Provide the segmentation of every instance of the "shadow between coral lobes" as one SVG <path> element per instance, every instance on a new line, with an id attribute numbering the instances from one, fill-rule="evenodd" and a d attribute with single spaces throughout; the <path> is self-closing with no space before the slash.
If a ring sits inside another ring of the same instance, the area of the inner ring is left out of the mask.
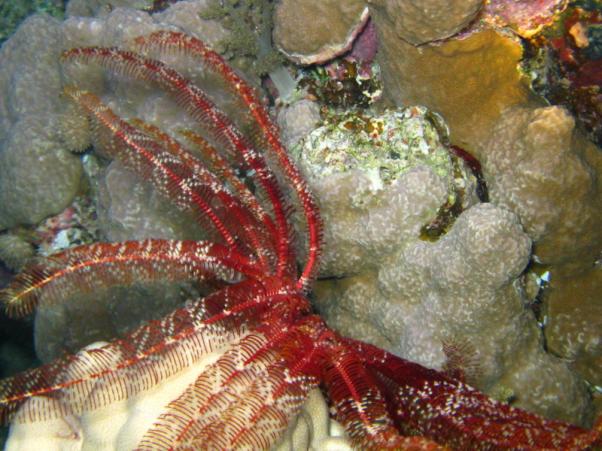
<path id="1" fill-rule="evenodd" d="M 3 309 L 0 309 L 0 379 L 6 378 L 26 369 L 32 367 L 39 366 L 41 362 L 36 358 L 33 339 L 33 320 L 22 321 L 12 320 L 6 316 Z M 13 275 L 1 262 L 0 265 L 0 289 L 7 285 Z M 8 433 L 8 426 L 0 426 L 0 449 L 3 449 Z"/>

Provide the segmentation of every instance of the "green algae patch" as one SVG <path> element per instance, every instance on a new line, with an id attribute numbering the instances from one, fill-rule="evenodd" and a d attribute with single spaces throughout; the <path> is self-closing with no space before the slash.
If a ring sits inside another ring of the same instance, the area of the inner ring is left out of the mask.
<path id="1" fill-rule="evenodd" d="M 411 169 L 420 165 L 427 166 L 444 179 L 448 179 L 453 172 L 453 167 L 448 150 L 441 142 L 438 131 L 432 122 L 428 118 L 431 113 L 424 107 L 417 106 L 396 110 L 387 110 L 381 115 L 355 111 L 327 117 L 325 124 L 311 132 L 293 151 L 297 160 L 302 161 L 304 166 L 310 169 L 314 176 L 322 177 L 351 170 L 359 170 L 370 173 L 377 185 L 387 185 Z"/>

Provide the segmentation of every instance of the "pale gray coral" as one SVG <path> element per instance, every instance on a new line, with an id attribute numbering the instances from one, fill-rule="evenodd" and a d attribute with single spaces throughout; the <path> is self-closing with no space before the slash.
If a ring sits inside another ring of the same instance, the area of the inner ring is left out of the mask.
<path id="1" fill-rule="evenodd" d="M 10 233 L 5 233 L 0 235 L 0 259 L 10 270 L 17 272 L 21 270 L 24 265 L 35 253 L 33 246 L 28 242 L 16 234 Z"/>
<path id="2" fill-rule="evenodd" d="M 44 16 L 31 17 L 2 49 L 3 65 L 0 74 L 0 86 L 6 93 L 0 100 L 0 137 L 9 144 L 0 154 L 0 226 L 5 227 L 26 221 L 36 223 L 46 216 L 58 213 L 68 205 L 77 188 L 82 168 L 80 157 L 69 153 L 68 146 L 80 151 L 89 144 L 88 122 L 75 115 L 80 113 L 61 94 L 63 85 L 71 83 L 94 92 L 119 113 L 128 118 L 138 117 L 172 131 L 179 128 L 193 128 L 193 123 L 168 95 L 143 83 L 129 82 L 113 75 L 93 64 L 83 66 L 60 64 L 60 51 L 81 46 L 110 46 L 131 47 L 133 38 L 162 29 L 180 30 L 199 35 L 210 45 L 220 40 L 225 32 L 217 23 L 200 19 L 199 14 L 207 2 L 203 0 L 179 1 L 164 12 L 152 15 L 140 10 L 117 8 L 108 13 L 104 9 L 100 17 L 80 17 L 72 15 L 62 23 Z M 40 358 L 48 360 L 67 349 L 75 351 L 91 340 L 107 339 L 136 325 L 142 318 L 157 317 L 172 310 L 182 299 L 182 295 L 199 295 L 176 287 L 164 287 L 141 288 L 128 295 L 122 290 L 99 295 L 83 308 L 67 308 L 61 305 L 38 312 L 35 325 L 36 347 Z M 141 185 L 133 176 L 114 167 L 105 174 L 88 180 L 96 194 L 101 193 L 99 207 L 101 234 L 105 237 L 121 240 L 152 236 L 200 238 L 198 234 L 184 232 L 193 221 L 165 206 L 166 202 Z M 190 58 L 173 57 L 172 63 L 192 77 L 205 76 L 197 61 Z M 103 191 L 99 186 L 112 186 Z M 132 302 L 119 302 L 126 297 Z"/>
<path id="3" fill-rule="evenodd" d="M 317 103 L 306 99 L 304 99 L 285 106 L 278 114 L 278 123 L 282 130 L 282 138 L 288 149 L 291 148 L 297 144 L 300 139 L 314 130 L 320 121 L 320 108 Z"/>
<path id="4" fill-rule="evenodd" d="M 371 157 L 359 157 L 352 138 L 341 139 L 346 145 L 337 146 L 332 134 L 324 134 L 318 129 L 310 134 L 296 150 L 297 160 L 319 201 L 325 226 L 323 257 L 318 284 L 315 295 L 315 303 L 328 322 L 340 332 L 385 348 L 403 357 L 441 370 L 449 359 L 442 344 L 473 348 L 477 371 L 470 375 L 472 383 L 494 395 L 506 394 L 515 399 L 517 405 L 544 415 L 581 423 L 591 420 L 591 406 L 585 383 L 560 360 L 544 352 L 541 332 L 531 311 L 526 309 L 524 291 L 519 278 L 530 260 L 531 242 L 515 213 L 491 204 L 475 204 L 475 198 L 468 196 L 466 209 L 446 233 L 434 242 L 421 240 L 421 228 L 431 220 L 450 195 L 450 168 L 446 171 L 426 158 L 415 162 L 391 180 L 385 180 L 370 165 L 382 146 L 374 136 Z M 406 142 L 412 142 L 416 151 L 424 144 L 432 151 L 442 144 L 426 131 L 427 140 L 406 133 Z M 318 143 L 310 138 L 312 133 L 321 136 Z M 382 127 L 383 135 L 391 139 L 391 134 Z M 533 390 L 522 381 L 527 381 L 537 389 Z M 468 193 L 474 188 L 467 182 Z"/>
<path id="5" fill-rule="evenodd" d="M 491 204 L 477 204 L 461 214 L 448 234 L 435 243 L 418 240 L 415 234 L 401 235 L 393 251 L 380 253 L 380 265 L 375 268 L 365 268 L 363 273 L 339 280 L 320 282 L 316 293 L 316 304 L 331 325 L 341 332 L 386 348 L 403 357 L 430 367 L 442 369 L 448 357 L 443 350 L 443 343 L 468 343 L 475 351 L 474 359 L 478 371 L 469 375 L 478 387 L 493 394 L 505 391 L 513 395 L 517 405 L 544 415 L 582 423 L 591 420 L 591 407 L 585 383 L 560 360 L 544 352 L 540 332 L 530 311 L 525 309 L 516 278 L 524 269 L 530 257 L 530 240 L 524 233 L 515 215 Z M 416 210 L 417 203 L 408 203 L 404 207 Z M 387 230 L 390 226 L 381 224 L 375 229 Z M 327 214 L 327 221 L 337 221 Z M 393 215 L 387 221 L 396 221 Z"/>
<path id="6" fill-rule="evenodd" d="M 60 97 L 61 84 L 59 72 L 59 62 L 61 39 L 60 22 L 45 15 L 37 15 L 26 20 L 11 39 L 5 43 L 0 51 L 0 162 L 0 229 L 22 224 L 34 224 L 47 216 L 58 213 L 70 203 L 78 190 L 82 169 L 79 159 L 70 153 L 61 136 L 63 107 Z"/>
<path id="7" fill-rule="evenodd" d="M 602 162 L 598 150 L 575 133 L 575 121 L 562 107 L 553 106 L 542 108 L 515 108 L 505 111 L 495 126 L 485 147 L 493 149 L 483 159 L 484 172 L 489 184 L 492 200 L 514 211 L 520 218 L 525 229 L 536 244 L 535 252 L 542 263 L 564 263 L 571 260 L 580 260 L 579 264 L 589 268 L 599 256 L 602 237 L 602 187 L 594 174 L 596 166 Z"/>
<path id="8" fill-rule="evenodd" d="M 457 200 L 467 206 L 476 202 L 474 180 L 462 165 L 454 166 L 448 151 L 441 143 L 435 127 L 428 117 L 428 111 L 420 106 L 404 109 L 388 111 L 381 115 L 351 113 L 334 119 L 310 132 L 292 151 L 319 200 L 322 213 L 326 219 L 324 235 L 326 245 L 322 256 L 321 274 L 327 276 L 342 276 L 356 273 L 358 268 L 377 267 L 384 253 L 406 238 L 418 236 L 422 227 L 434 219 L 440 207 L 449 202 Z M 464 191 L 463 199 L 456 199 L 459 188 Z"/>
<path id="9" fill-rule="evenodd" d="M 110 241 L 139 240 L 147 238 L 184 239 L 200 239 L 207 238 L 195 224 L 194 219 L 184 214 L 168 202 L 149 185 L 140 183 L 139 177 L 126 169 L 117 161 L 113 161 L 102 174 L 98 198 L 99 206 L 98 217 L 106 238 Z"/>
<path id="10" fill-rule="evenodd" d="M 514 108 L 506 110 L 496 124 L 486 145 L 492 149 L 484 160 L 484 168 L 491 190 L 491 196 L 494 201 L 515 211 L 534 243 L 534 253 L 537 260 L 546 265 L 551 275 L 550 288 L 545 297 L 546 335 L 549 348 L 555 353 L 570 361 L 572 366 L 595 386 L 601 383 L 602 345 L 601 325 L 602 299 L 599 288 L 602 284 L 602 271 L 594 264 L 600 257 L 602 249 L 602 186 L 599 175 L 602 170 L 602 156 L 598 148 L 584 138 L 575 127 L 574 119 L 560 107 L 552 106 L 543 108 Z"/>
<path id="11" fill-rule="evenodd" d="M 348 0 L 344 2 L 336 0 L 282 0 L 277 6 L 274 20 L 275 24 L 274 37 L 277 46 L 288 58 L 297 63 L 306 64 L 323 63 L 351 49 L 354 40 L 361 32 L 372 13 L 376 10 L 394 28 L 396 36 L 413 45 L 422 44 L 451 37 L 469 25 L 477 16 L 483 5 L 483 0 L 420 0 Z"/>

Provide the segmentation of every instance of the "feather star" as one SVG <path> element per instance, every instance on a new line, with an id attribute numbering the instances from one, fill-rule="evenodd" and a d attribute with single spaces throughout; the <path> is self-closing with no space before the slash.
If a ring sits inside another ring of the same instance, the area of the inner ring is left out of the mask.
<path id="1" fill-rule="evenodd" d="M 141 52 L 176 53 L 194 59 L 223 80 L 260 131 L 258 139 L 247 138 L 202 89 L 160 60 L 116 48 L 74 48 L 63 53 L 63 64 L 96 64 L 124 77 L 153 85 L 171 94 L 180 107 L 207 130 L 209 138 L 188 131 L 183 134 L 197 149 L 196 154 L 157 128 L 138 120 L 124 121 L 92 93 L 68 85 L 64 93 L 91 119 L 96 146 L 150 183 L 181 210 L 192 214 L 214 237 L 207 241 L 148 240 L 80 246 L 31 263 L 0 295 L 8 314 L 19 317 L 32 313 L 37 305 L 57 303 L 76 294 L 135 281 L 192 280 L 214 289 L 210 294 L 185 305 L 158 321 L 150 321 L 121 338 L 0 381 L 0 421 L 27 424 L 81 417 L 152 391 L 193 367 L 198 368 L 192 377 L 171 387 L 170 394 L 133 447 L 143 450 L 172 449 L 268 449 L 278 442 L 312 390 L 320 387 L 328 401 L 332 417 L 340 423 L 355 447 L 363 449 L 587 449 L 601 444 L 600 425 L 591 431 L 558 421 L 548 420 L 493 400 L 454 377 L 405 360 L 373 346 L 341 336 L 313 312 L 307 297 L 319 265 L 322 226 L 316 201 L 280 141 L 278 130 L 253 89 L 216 53 L 192 36 L 163 31 L 135 39 Z M 298 273 L 284 191 L 293 191 L 305 221 L 307 258 Z M 243 168 L 253 176 L 253 189 L 241 181 L 235 170 Z"/>

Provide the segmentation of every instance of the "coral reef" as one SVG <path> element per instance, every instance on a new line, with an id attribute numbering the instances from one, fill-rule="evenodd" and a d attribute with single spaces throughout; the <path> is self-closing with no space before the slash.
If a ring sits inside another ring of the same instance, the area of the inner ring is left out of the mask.
<path id="1" fill-rule="evenodd" d="M 386 103 L 424 105 L 441 114 L 449 124 L 451 141 L 473 152 L 482 161 L 493 204 L 477 204 L 474 182 L 465 171 L 460 179 L 468 193 L 458 220 L 435 242 L 420 240 L 421 231 L 456 192 L 454 166 L 446 160 L 443 171 L 425 168 L 423 159 L 396 173 L 397 157 L 383 164 L 364 150 L 379 139 L 365 136 L 364 149 L 349 165 L 334 142 L 338 139 L 353 150 L 359 143 L 333 137 L 341 120 L 313 132 L 320 108 L 308 99 L 284 107 L 279 119 L 289 146 L 303 139 L 296 153 L 320 202 L 326 226 L 321 278 L 314 302 L 335 328 L 430 367 L 444 369 L 449 362 L 448 345 L 473 348 L 478 369 L 467 374 L 471 382 L 504 400 L 545 415 L 586 425 L 591 419 L 591 406 L 584 379 L 601 386 L 600 297 L 601 187 L 599 181 L 602 165 L 599 149 L 585 141 L 566 112 L 556 107 L 541 108 L 543 102 L 530 92 L 516 67 L 523 54 L 517 38 L 477 27 L 461 39 L 417 47 L 411 45 L 452 36 L 474 18 L 482 2 L 454 2 L 456 15 L 444 8 L 416 10 L 417 1 L 372 1 L 371 17 L 379 38 L 379 60 L 383 69 Z M 218 22 L 199 18 L 210 2 L 183 0 L 158 15 L 123 8 L 112 10 L 106 5 L 148 7 L 133 0 L 118 2 L 72 0 L 67 11 L 71 17 L 62 24 L 42 15 L 29 19 L 0 52 L 0 88 L 5 94 L 0 106 L 0 229 L 35 223 L 64 209 L 77 192 L 81 173 L 80 159 L 69 152 L 89 146 L 88 124 L 62 103 L 57 61 L 60 50 L 80 45 L 129 46 L 131 37 L 175 26 L 202 35 L 206 41 L 219 46 L 233 38 Z M 74 351 L 91 340 L 105 339 L 136 324 L 153 308 L 157 317 L 182 301 L 178 289 L 156 287 L 131 294 L 131 307 L 119 306 L 125 292 L 119 290 L 97 303 L 97 310 L 41 310 L 36 321 L 38 354 L 46 361 L 66 348 Z M 275 41 L 293 61 L 304 64 L 326 61 L 349 50 L 369 19 L 365 2 L 282 1 L 277 6 Z M 118 240 L 156 236 L 200 239 L 189 229 L 190 218 L 174 215 L 150 190 L 134 185 L 134 178 L 116 162 L 97 176 L 100 223 L 105 237 Z M 174 132 L 196 128 L 163 93 L 101 75 L 97 68 L 66 67 L 65 77 L 82 79 L 121 115 L 140 118 Z M 544 351 L 541 331 L 528 307 L 519 276 L 528 264 L 531 240 L 537 260 L 553 266 L 551 283 L 545 298 L 545 346 L 564 361 Z M 545 1 L 545 15 L 538 9 L 518 17 L 505 8 L 510 2 L 491 1 L 485 6 L 490 24 L 513 27 L 516 33 L 530 36 L 565 2 Z M 9 74 L 31 59 L 38 62 L 32 77 L 17 84 Z M 210 82 L 203 70 L 175 57 L 171 62 L 192 77 Z M 447 153 L 439 141 L 417 144 L 417 149 L 437 147 L 440 155 Z M 366 131 L 374 116 L 361 125 L 351 124 L 347 128 Z M 95 329 L 82 325 L 91 314 L 95 319 Z M 408 14 L 400 16 L 390 10 L 393 4 Z M 166 301 L 143 304 L 154 290 L 153 298 Z M 34 170 L 43 157 L 44 171 Z M 34 42 L 25 42 L 24 35 L 34 36 Z"/>
<path id="2" fill-rule="evenodd" d="M 446 343 L 467 343 L 474 347 L 478 371 L 472 382 L 492 393 L 504 393 L 522 407 L 546 415 L 583 423 L 590 421 L 592 412 L 586 387 L 582 380 L 558 359 L 545 353 L 541 344 L 541 334 L 531 312 L 524 308 L 525 300 L 518 277 L 525 268 L 531 255 L 531 240 L 523 231 L 516 215 L 491 204 L 477 204 L 475 178 L 453 169 L 449 152 L 441 143 L 436 129 L 423 108 L 411 107 L 400 112 L 371 117 L 365 112 L 357 115 L 351 127 L 345 120 L 328 122 L 310 133 L 294 149 L 293 154 L 319 199 L 325 225 L 323 258 L 319 276 L 328 280 L 317 283 L 315 302 L 322 314 L 337 330 L 393 351 L 397 354 L 430 367 L 443 368 L 450 357 L 444 352 Z M 463 208 L 467 208 L 436 242 L 423 241 L 421 232 L 446 202 L 456 194 L 455 182 L 464 188 Z"/>
<path id="3" fill-rule="evenodd" d="M 548 349 L 568 361 L 573 368 L 594 386 L 602 387 L 602 338 L 600 334 L 602 327 L 602 302 L 600 296 L 602 289 L 602 270 L 599 265 L 589 271 L 567 277 L 561 273 L 552 278 L 546 298 L 546 312 L 547 318 L 545 333 Z"/>
<path id="4" fill-rule="evenodd" d="M 513 211 L 519 216 L 525 230 L 535 242 L 535 257 L 539 263 L 562 265 L 572 264 L 577 271 L 591 268 L 598 257 L 600 250 L 595 244 L 602 242 L 602 210 L 602 188 L 595 173 L 602 164 L 602 159 L 597 148 L 575 132 L 575 120 L 561 107 L 546 107 L 537 109 L 521 108 L 509 109 L 500 117 L 484 147 L 492 151 L 487 152 L 482 160 L 486 178 L 489 184 L 492 201 Z"/>
<path id="5" fill-rule="evenodd" d="M 451 141 L 473 153 L 480 158 L 485 151 L 480 144 L 488 137 L 493 125 L 503 110 L 512 105 L 541 104 L 529 90 L 516 69 L 522 55 L 521 45 L 511 37 L 503 36 L 492 30 L 484 30 L 462 40 L 451 40 L 436 46 L 415 47 L 398 38 L 393 26 L 386 17 L 381 17 L 378 11 L 373 15 L 380 38 L 378 59 L 382 70 L 386 98 L 400 105 L 421 104 L 441 114 L 449 125 Z"/>
<path id="6" fill-rule="evenodd" d="M 62 95 L 61 77 L 76 77 L 80 74 L 74 66 L 61 75 L 59 63 L 60 52 L 66 48 L 84 44 L 123 45 L 137 35 L 173 26 L 200 31 L 208 42 L 216 43 L 227 35 L 218 22 L 200 19 L 199 13 L 207 6 L 207 1 L 180 1 L 164 12 L 152 15 L 140 10 L 118 8 L 111 12 L 103 7 L 107 2 L 74 2 L 69 3 L 68 14 L 97 14 L 101 17 L 72 16 L 62 23 L 45 16 L 31 16 L 2 48 L 0 57 L 3 62 L 0 81 L 6 95 L 0 99 L 0 136 L 6 136 L 0 152 L 0 229 L 25 224 L 39 224 L 45 217 L 58 215 L 70 204 L 79 190 L 83 172 L 81 158 L 68 150 L 80 151 L 90 144 L 89 124 L 80 110 L 67 103 Z M 98 297 L 94 310 L 95 325 L 82 326 L 89 321 L 84 309 L 55 308 L 42 311 L 35 322 L 37 352 L 42 360 L 50 360 L 68 349 L 74 352 L 91 341 L 106 340 L 138 324 L 144 319 L 157 318 L 184 301 L 177 288 L 156 287 L 132 293 L 131 304 L 118 302 L 124 292 L 119 290 Z M 185 215 L 174 215 L 174 211 L 146 187 L 134 184 L 133 176 L 116 163 L 109 166 L 93 162 L 86 156 L 88 167 L 98 166 L 86 173 L 86 183 L 92 187 L 98 215 L 98 234 L 106 239 L 132 239 L 151 236 L 201 238 L 190 226 L 193 221 Z M 89 83 L 88 87 L 97 87 L 109 102 L 127 98 L 121 105 L 124 114 L 139 117 L 171 129 L 194 128 L 190 119 L 185 116 L 167 96 L 155 93 L 148 97 L 149 88 L 129 86 L 125 89 L 102 77 L 100 68 L 86 68 L 83 76 Z M 59 231 L 50 232 L 47 226 L 40 223 L 36 237 L 28 240 L 44 248 L 58 250 L 54 241 Z M 31 67 L 28 77 L 14 78 L 15 71 L 21 71 L 24 63 Z M 128 2 L 138 7 L 149 6 L 138 2 Z M 39 233 L 48 234 L 50 241 L 45 240 Z M 83 318 L 79 323 L 72 318 Z"/>
<path id="7" fill-rule="evenodd" d="M 487 153 L 482 165 L 489 183 L 492 201 L 516 212 L 529 236 L 534 240 L 534 258 L 551 271 L 551 282 L 546 294 L 545 333 L 550 349 L 565 359 L 593 384 L 599 385 L 602 370 L 599 313 L 602 309 L 602 297 L 594 295 L 602 277 L 602 272 L 597 262 L 601 256 L 602 230 L 602 186 L 599 175 L 602 170 L 602 155 L 599 149 L 575 130 L 575 121 L 566 110 L 556 106 L 536 109 L 518 108 L 507 110 L 493 129 L 488 145 L 496 151 Z"/>
<path id="8" fill-rule="evenodd" d="M 551 416 L 582 422 L 590 422 L 592 411 L 586 387 L 582 380 L 559 359 L 545 353 L 541 345 L 540 332 L 529 311 L 524 309 L 521 293 L 517 291 L 515 278 L 524 270 L 530 256 L 530 240 L 523 232 L 515 215 L 491 204 L 477 204 L 461 214 L 449 232 L 434 244 L 418 240 L 416 226 L 413 233 L 398 234 L 398 246 L 387 246 L 388 252 L 381 252 L 378 266 L 361 274 L 339 280 L 320 282 L 316 291 L 315 302 L 331 324 L 339 330 L 390 349 L 396 353 L 430 367 L 442 368 L 448 359 L 443 344 L 467 344 L 474 349 L 474 355 L 464 356 L 477 368 L 467 370 L 470 380 L 492 393 L 510 393 L 504 400 L 513 400 L 517 405 Z M 419 192 L 421 184 L 405 180 L 405 185 Z M 400 203 L 399 208 L 417 208 L 413 198 L 412 202 Z M 326 207 L 325 218 L 336 221 Z M 393 221 L 395 216 L 388 216 L 386 220 Z"/>
<path id="9" fill-rule="evenodd" d="M 552 23 L 560 11 L 564 10 L 569 2 L 568 0 L 542 0 L 534 2 L 530 0 L 490 0 L 485 3 L 483 18 L 485 22 L 500 28 L 507 27 L 520 36 L 525 37 L 532 36 L 542 30 L 543 27 Z"/>
<path id="10" fill-rule="evenodd" d="M 488 1 L 477 19 L 461 32 L 461 39 L 450 39 L 434 44 L 410 45 L 420 39 L 400 36 L 400 22 L 412 19 L 411 15 L 399 18 L 396 10 L 385 8 L 394 2 L 370 2 L 370 14 L 379 38 L 377 60 L 380 64 L 384 83 L 383 100 L 400 105 L 421 104 L 441 114 L 449 125 L 450 140 L 478 157 L 483 163 L 484 178 L 493 189 L 492 202 L 514 212 L 533 243 L 536 261 L 547 264 L 552 276 L 551 286 L 543 294 L 544 312 L 540 319 L 546 337 L 555 351 L 592 383 L 598 379 L 591 374 L 599 372 L 599 328 L 587 313 L 597 312 L 599 303 L 592 293 L 600 277 L 599 265 L 594 264 L 600 257 L 601 204 L 599 175 L 602 168 L 599 149 L 586 142 L 570 117 L 560 109 L 541 108 L 546 104 L 530 91 L 526 80 L 517 68 L 523 57 L 523 49 L 517 35 L 534 39 L 567 5 L 567 1 L 542 2 Z M 584 407 L 586 398 L 582 382 L 561 363 L 547 356 L 539 349 L 535 362 L 547 362 L 548 388 L 555 392 L 552 368 L 560 366 L 572 381 Z M 339 231 L 342 238 L 352 221 L 339 211 L 329 219 L 341 224 Z M 384 345 L 380 326 L 364 326 L 373 331 L 358 334 Z M 346 311 L 345 301 L 332 294 L 330 300 L 335 306 L 325 307 L 326 311 Z M 571 277 L 580 281 L 582 297 L 569 297 L 570 287 L 576 286 Z M 311 11 L 304 17 L 296 17 L 297 23 L 312 23 L 316 19 Z M 559 405 L 534 408 L 560 415 Z M 588 406 L 572 412 L 582 419 L 587 417 Z M 571 327 L 565 313 L 569 310 L 575 311 L 575 322 Z M 532 394 L 520 390 L 514 394 L 531 398 L 527 403 L 536 402 Z M 531 330 L 531 341 L 527 348 L 535 346 L 537 333 Z M 365 231 L 361 235 L 363 245 L 371 235 Z M 533 379 L 535 371 L 527 365 L 526 373 Z M 334 186 L 329 190 L 337 194 L 346 191 Z M 358 309 L 358 316 L 364 319 L 367 309 Z M 354 319 L 348 320 L 349 330 L 358 322 Z M 355 250 L 346 249 L 354 262 Z M 509 380 L 510 371 L 498 381 Z M 421 14 L 426 17 L 429 11 L 416 9 Z M 328 216 L 329 203 L 322 200 Z M 326 231 L 327 244 L 332 238 Z M 347 265 L 357 270 L 357 263 Z M 519 387 L 518 379 L 510 384 Z M 492 390 L 506 391 L 498 386 Z M 545 324 L 555 324 L 549 330 Z M 566 95 L 571 100 L 572 90 Z"/>
<path id="11" fill-rule="evenodd" d="M 236 66 L 243 67 L 246 73 L 252 73 L 258 76 L 262 76 L 272 71 L 282 64 L 282 56 L 272 46 L 271 34 L 273 26 L 272 17 L 274 2 L 267 0 L 254 0 L 243 2 L 225 2 L 217 0 L 211 0 L 206 8 L 201 11 L 201 18 L 208 20 L 215 20 L 220 22 L 228 32 L 226 37 L 219 42 L 215 48 Z"/>
<path id="12" fill-rule="evenodd" d="M 344 276 L 378 266 L 383 254 L 391 252 L 404 237 L 420 235 L 420 229 L 436 218 L 438 209 L 444 204 L 457 202 L 464 208 L 476 202 L 475 181 L 465 167 L 452 158 L 446 147 L 441 144 L 438 131 L 430 120 L 428 111 L 420 107 L 412 107 L 397 111 L 389 111 L 377 116 L 367 112 L 336 115 L 307 135 L 292 151 L 314 191 L 320 200 L 325 222 L 325 245 L 321 268 L 322 276 Z M 424 165 L 429 171 L 419 170 Z"/>
<path id="13" fill-rule="evenodd" d="M 116 8 L 130 8 L 143 10 L 152 8 L 155 2 L 152 0 L 70 0 L 67 5 L 66 10 L 66 15 L 74 17 L 92 17 L 96 16 L 101 17 L 107 15 Z"/>
<path id="14" fill-rule="evenodd" d="M 552 26 L 545 29 L 527 42 L 525 56 L 522 63 L 524 71 L 530 79 L 533 89 L 547 99 L 550 103 L 563 106 L 571 111 L 592 140 L 602 146 L 602 1 L 574 1 Z"/>

